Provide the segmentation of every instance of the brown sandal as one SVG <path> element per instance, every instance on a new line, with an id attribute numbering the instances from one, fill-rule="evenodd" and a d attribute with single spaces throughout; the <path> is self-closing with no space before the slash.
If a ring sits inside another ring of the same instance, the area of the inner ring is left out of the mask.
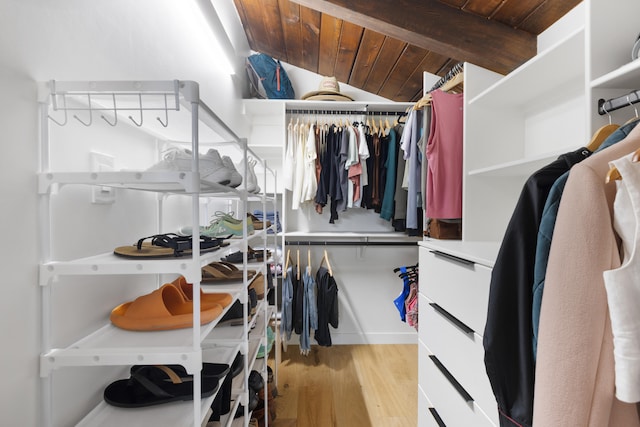
<path id="1" fill-rule="evenodd" d="M 202 268 L 202 283 L 215 282 L 220 281 L 239 280 L 243 280 L 243 271 L 237 268 L 234 264 L 223 261 L 218 262 L 213 262 L 203 267 Z M 254 278 L 256 270 L 247 270 L 247 275 L 248 279 Z"/>

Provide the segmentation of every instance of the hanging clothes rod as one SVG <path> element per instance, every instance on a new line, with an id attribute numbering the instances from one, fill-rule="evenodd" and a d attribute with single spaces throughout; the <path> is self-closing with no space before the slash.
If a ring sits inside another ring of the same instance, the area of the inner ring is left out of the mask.
<path id="1" fill-rule="evenodd" d="M 396 241 L 384 242 L 354 241 L 286 241 L 285 244 L 291 246 L 416 246 L 418 241 Z"/>
<path id="2" fill-rule="evenodd" d="M 407 113 L 404 111 L 381 111 L 359 110 L 337 110 L 299 109 L 286 109 L 286 114 L 300 114 L 323 115 L 363 115 L 396 116 L 402 116 Z"/>
<path id="3" fill-rule="evenodd" d="M 441 87 L 445 83 L 464 70 L 464 63 L 460 62 L 455 65 L 449 72 L 434 84 L 428 92 L 431 92 Z"/>
<path id="4" fill-rule="evenodd" d="M 626 95 L 621 96 L 607 100 L 601 99 L 598 100 L 598 111 L 599 115 L 605 115 L 613 111 L 627 107 L 640 102 L 640 90 L 635 90 Z"/>

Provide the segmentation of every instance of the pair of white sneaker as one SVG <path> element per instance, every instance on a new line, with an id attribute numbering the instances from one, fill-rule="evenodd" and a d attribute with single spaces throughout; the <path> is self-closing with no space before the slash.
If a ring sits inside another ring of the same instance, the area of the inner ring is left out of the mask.
<path id="1" fill-rule="evenodd" d="M 255 159 L 249 158 L 247 166 L 247 175 L 245 180 L 246 184 L 246 188 L 244 183 L 237 188 L 241 189 L 245 189 L 249 193 L 256 194 L 261 191 L 257 181 L 257 177 L 254 169 L 257 162 Z M 244 171 L 244 159 L 239 164 L 237 170 Z"/>
<path id="2" fill-rule="evenodd" d="M 232 187 L 238 187 L 242 182 L 242 177 L 236 169 L 232 160 L 227 156 L 221 156 L 217 150 L 210 148 L 206 154 L 199 154 L 199 167 L 201 180 L 207 183 L 224 185 Z M 185 148 L 175 147 L 171 147 L 163 152 L 163 156 L 162 160 L 148 169 L 150 171 L 190 171 L 193 156 L 191 150 Z"/>

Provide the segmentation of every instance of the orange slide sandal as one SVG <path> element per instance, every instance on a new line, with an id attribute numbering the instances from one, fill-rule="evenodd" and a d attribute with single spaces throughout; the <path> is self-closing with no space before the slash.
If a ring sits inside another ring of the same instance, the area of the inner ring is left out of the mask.
<path id="1" fill-rule="evenodd" d="M 110 320 L 114 325 L 123 329 L 139 331 L 149 331 L 168 330 L 193 327 L 193 302 L 186 300 L 174 284 L 169 283 L 150 293 L 137 298 L 133 301 L 122 304 L 113 309 L 110 316 Z M 223 308 L 218 304 L 208 305 L 201 307 L 201 324 L 210 323 L 222 314 Z"/>

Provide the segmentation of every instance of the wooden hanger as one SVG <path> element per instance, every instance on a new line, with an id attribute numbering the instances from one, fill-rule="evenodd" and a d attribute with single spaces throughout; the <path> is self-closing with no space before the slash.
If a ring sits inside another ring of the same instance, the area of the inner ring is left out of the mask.
<path id="1" fill-rule="evenodd" d="M 323 262 L 326 261 L 328 270 L 330 275 L 333 276 L 332 270 L 329 260 L 327 251 L 325 248 L 323 255 L 322 260 L 321 258 L 320 266 L 322 266 Z"/>
<path id="2" fill-rule="evenodd" d="M 608 124 L 599 128 L 593 135 L 589 143 L 586 147 L 591 153 L 595 152 L 598 148 L 613 132 L 619 128 L 619 125 L 615 124 Z"/>
<path id="3" fill-rule="evenodd" d="M 287 252 L 285 264 L 283 271 L 283 278 L 286 278 L 287 274 L 288 267 L 290 264 L 291 258 L 290 253 L 290 249 L 287 249 Z"/>
<path id="4" fill-rule="evenodd" d="M 621 180 L 622 178 L 619 171 L 618 171 L 617 167 L 614 166 L 609 169 L 605 178 L 605 183 L 609 183 L 609 182 L 617 180 Z"/>
<path id="5" fill-rule="evenodd" d="M 440 88 L 443 92 L 448 92 L 452 91 L 457 88 L 460 89 L 458 86 L 462 86 L 464 82 L 464 71 L 461 71 L 449 80 L 444 83 Z"/>

